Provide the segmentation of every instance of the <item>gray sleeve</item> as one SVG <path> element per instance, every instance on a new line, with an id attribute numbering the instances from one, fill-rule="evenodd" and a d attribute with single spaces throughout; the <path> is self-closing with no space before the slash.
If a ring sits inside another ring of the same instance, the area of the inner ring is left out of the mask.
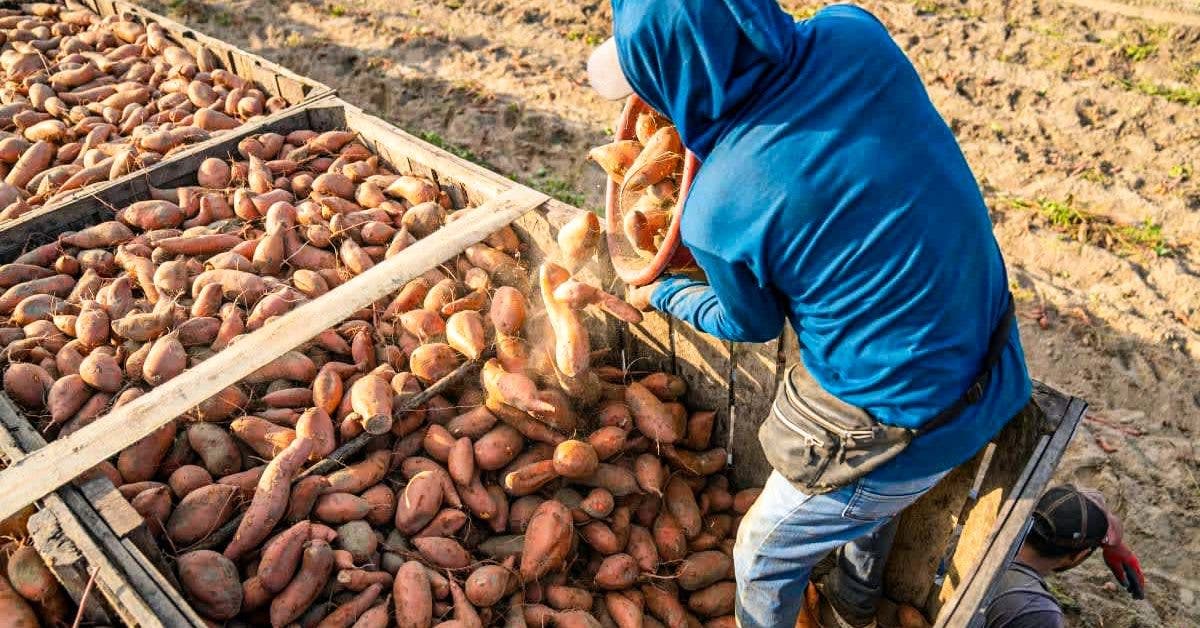
<path id="1" fill-rule="evenodd" d="M 1022 613 L 1013 618 L 1011 621 L 1005 624 L 1005 628 L 1065 628 L 1064 617 L 1060 609 L 1056 608 L 1052 610 L 1047 609 L 1045 610 L 1040 609 Z"/>

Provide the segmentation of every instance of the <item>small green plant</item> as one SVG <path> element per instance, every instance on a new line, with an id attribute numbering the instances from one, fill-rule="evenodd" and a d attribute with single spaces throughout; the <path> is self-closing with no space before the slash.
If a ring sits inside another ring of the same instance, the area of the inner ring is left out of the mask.
<path id="1" fill-rule="evenodd" d="M 1154 54 L 1157 50 L 1157 44 L 1148 43 L 1130 44 L 1125 45 L 1122 49 L 1123 55 L 1129 60 L 1133 62 L 1139 62 L 1145 60 Z"/>
<path id="2" fill-rule="evenodd" d="M 462 0 L 447 0 L 445 4 L 446 7 L 452 10 L 456 10 L 462 8 L 463 4 Z"/>
<path id="3" fill-rule="evenodd" d="M 1200 106 L 1200 89 L 1182 86 L 1174 87 L 1143 81 L 1136 82 L 1126 80 L 1121 82 L 1126 89 L 1140 92 L 1146 95 L 1165 98 L 1169 101 L 1189 106 Z"/>
<path id="4" fill-rule="evenodd" d="M 576 30 L 572 30 L 567 33 L 566 38 L 569 41 L 577 41 L 583 38 L 584 34 L 580 31 Z"/>
<path id="5" fill-rule="evenodd" d="M 1091 167 L 1081 173 L 1079 176 L 1085 180 L 1105 186 L 1110 185 L 1113 181 L 1113 177 L 1103 169 L 1098 167 Z"/>
<path id="6" fill-rule="evenodd" d="M 915 13 L 920 16 L 927 15 L 935 15 L 942 11 L 943 7 L 939 3 L 932 0 L 918 0 L 913 3 Z"/>
<path id="7" fill-rule="evenodd" d="M 577 190 L 573 185 L 564 180 L 550 176 L 547 170 L 543 168 L 537 171 L 532 179 L 526 182 L 526 184 L 563 202 L 578 207 L 582 207 L 586 199 L 585 195 Z"/>
<path id="8" fill-rule="evenodd" d="M 1193 174 L 1193 168 L 1191 164 L 1186 164 L 1183 163 L 1172 165 L 1168 171 L 1168 176 L 1174 179 L 1187 180 L 1191 178 Z"/>
<path id="9" fill-rule="evenodd" d="M 463 159 L 486 166 L 494 170 L 486 161 L 469 149 L 449 142 L 436 132 L 430 131 L 419 131 L 417 134 L 421 139 Z"/>
<path id="10" fill-rule="evenodd" d="M 339 4 L 333 4 L 329 6 L 329 12 L 332 16 L 337 17 L 341 17 L 347 14 L 347 8 L 343 5 Z"/>
<path id="11" fill-rule="evenodd" d="M 1162 231 L 1162 226 L 1148 218 L 1137 224 L 1120 224 L 1107 217 L 1090 212 L 1078 206 L 1071 196 L 1063 200 L 1040 198 L 1033 200 L 1014 198 L 1006 199 L 1008 205 L 1014 208 L 1034 211 L 1049 228 L 1080 241 L 1100 246 L 1122 256 L 1148 252 L 1158 257 L 1172 256 L 1179 251 L 1179 247 L 1169 241 Z"/>
<path id="12" fill-rule="evenodd" d="M 303 46 L 305 42 L 305 37 L 298 32 L 293 31 L 288 33 L 284 41 L 285 46 L 292 48 L 295 48 Z"/>

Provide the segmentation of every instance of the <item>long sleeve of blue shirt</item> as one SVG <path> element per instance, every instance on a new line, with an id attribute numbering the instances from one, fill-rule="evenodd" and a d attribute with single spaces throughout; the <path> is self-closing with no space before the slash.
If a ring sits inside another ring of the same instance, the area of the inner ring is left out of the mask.
<path id="1" fill-rule="evenodd" d="M 746 265 L 729 262 L 696 249 L 691 252 L 707 276 L 708 284 L 683 276 L 667 277 L 653 293 L 650 300 L 654 307 L 709 334 L 726 340 L 745 342 L 764 342 L 774 338 L 782 331 L 785 316 L 773 289 L 762 284 Z"/>

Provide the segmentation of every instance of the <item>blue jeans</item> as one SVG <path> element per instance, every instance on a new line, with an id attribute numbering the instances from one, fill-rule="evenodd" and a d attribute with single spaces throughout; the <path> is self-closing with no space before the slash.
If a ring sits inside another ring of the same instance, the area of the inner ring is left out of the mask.
<path id="1" fill-rule="evenodd" d="M 857 599 L 841 600 L 870 612 L 879 594 L 883 567 L 894 533 L 894 527 L 885 525 L 945 476 L 946 472 L 899 482 L 874 481 L 869 475 L 848 486 L 823 495 L 809 495 L 802 492 L 777 472 L 771 474 L 762 493 L 740 524 L 734 552 L 737 587 L 736 615 L 740 628 L 780 628 L 793 626 L 801 609 L 811 569 L 828 553 L 845 546 L 834 574 L 838 592 Z"/>

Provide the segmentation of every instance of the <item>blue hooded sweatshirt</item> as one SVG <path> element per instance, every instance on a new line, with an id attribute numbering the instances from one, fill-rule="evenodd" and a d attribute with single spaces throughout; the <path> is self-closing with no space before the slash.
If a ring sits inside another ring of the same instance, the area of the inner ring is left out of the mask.
<path id="1" fill-rule="evenodd" d="M 828 7 L 797 23 L 772 0 L 613 0 L 614 32 L 621 66 L 635 93 L 674 121 L 685 145 L 704 162 L 686 201 L 681 226 L 682 238 L 707 276 L 708 284 L 677 276 L 665 279 L 652 295 L 652 306 L 715 336 L 733 341 L 762 342 L 778 336 L 786 319 L 796 329 L 805 366 L 828 392 L 866 410 L 883 423 L 916 429 L 960 397 L 980 371 L 991 333 L 1005 313 L 1010 298 L 1005 269 L 985 203 L 955 138 L 930 101 L 918 74 L 876 17 L 848 4 Z M 1030 398 L 1031 386 L 1015 324 L 982 400 L 945 426 L 918 437 L 900 456 L 874 473 L 876 478 L 912 479 L 952 468 L 973 456 Z"/>

